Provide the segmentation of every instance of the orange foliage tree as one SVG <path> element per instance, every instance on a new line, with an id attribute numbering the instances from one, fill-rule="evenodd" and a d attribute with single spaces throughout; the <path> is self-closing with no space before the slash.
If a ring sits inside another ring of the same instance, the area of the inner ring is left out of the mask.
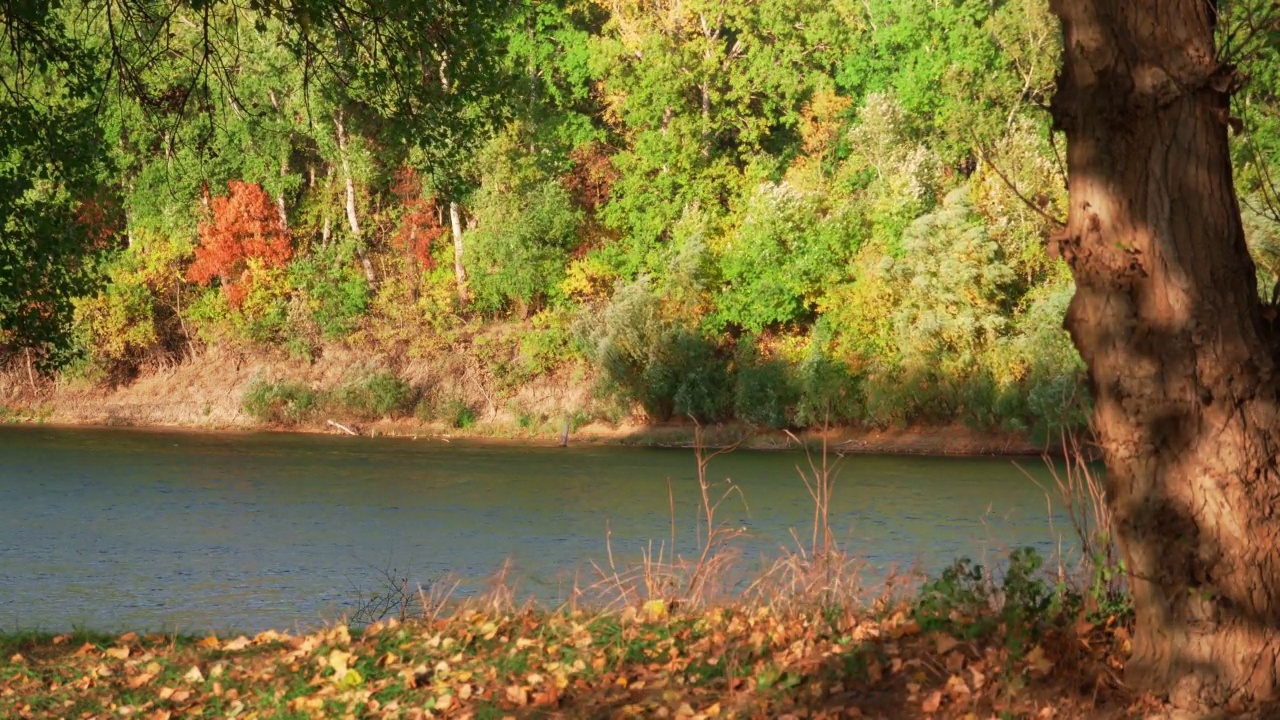
<path id="1" fill-rule="evenodd" d="M 213 198 L 210 204 L 211 218 L 199 225 L 200 244 L 195 251 L 195 259 L 186 273 L 190 281 L 207 286 L 217 277 L 229 303 L 237 307 L 247 294 L 251 263 L 266 268 L 281 268 L 291 259 L 292 251 L 289 231 L 281 224 L 277 209 L 266 192 L 257 184 L 231 180 L 228 184 L 229 196 Z"/>
<path id="2" fill-rule="evenodd" d="M 431 254 L 433 244 L 443 236 L 446 228 L 441 221 L 440 210 L 434 197 L 423 197 L 421 180 L 417 172 L 409 167 L 402 167 L 396 171 L 392 189 L 404 209 L 404 214 L 395 235 L 396 244 L 404 251 L 407 257 L 417 262 L 421 268 L 428 270 L 434 269 L 435 261 Z"/>

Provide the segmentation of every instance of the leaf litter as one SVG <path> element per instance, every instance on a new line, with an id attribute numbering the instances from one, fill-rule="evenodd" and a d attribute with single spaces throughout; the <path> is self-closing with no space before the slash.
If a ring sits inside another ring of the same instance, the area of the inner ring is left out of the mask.
<path id="1" fill-rule="evenodd" d="M 189 638 L 130 634 L 75 642 L 70 635 L 4 638 L 0 660 L 0 717 L 17 719 L 216 718 L 251 720 L 318 718 L 424 719 L 429 718 L 750 718 L 1010 718 L 1125 717 L 1159 708 L 1155 700 L 1127 690 L 1121 678 L 1130 632 L 1123 620 L 1051 622 L 1030 647 L 1022 647 L 1002 625 L 973 639 L 960 626 L 923 630 L 906 605 L 892 612 L 734 605 L 695 610 L 662 607 L 650 601 L 640 608 L 592 613 L 576 610 L 481 611 L 470 607 L 436 620 L 378 622 L 358 632 L 341 625 L 303 636 L 269 632 L 253 636 Z"/>

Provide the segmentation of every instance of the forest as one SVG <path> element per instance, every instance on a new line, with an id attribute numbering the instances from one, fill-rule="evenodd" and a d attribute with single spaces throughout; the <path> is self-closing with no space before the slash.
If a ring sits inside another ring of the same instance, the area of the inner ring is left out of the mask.
<path id="1" fill-rule="evenodd" d="M 512 3 L 347 6 L 324 17 L 319 5 L 62 2 L 1 43 L 0 148 L 0 359 L 22 377 L 32 370 L 76 382 L 113 387 L 214 346 L 313 360 L 336 347 L 379 359 L 388 370 L 370 383 L 378 412 L 409 412 L 424 389 L 408 387 L 394 372 L 406 360 L 465 355 L 483 366 L 499 393 L 566 370 L 593 383 L 603 416 L 740 422 L 768 428 L 966 424 L 981 429 L 1035 432 L 1082 425 L 1090 410 L 1082 363 L 1061 323 L 1074 287 L 1067 265 L 1046 249 L 1066 218 L 1065 144 L 1047 110 L 1060 64 L 1060 32 L 1046 0 L 596 0 L 530 0 Z M 1236 183 L 1262 293 L 1272 296 L 1280 269 L 1280 220 L 1270 179 L 1280 137 L 1272 55 L 1255 42 L 1245 84 L 1233 101 L 1241 125 L 1232 144 Z M 286 386 L 256 387 L 261 415 L 287 421 L 300 401 Z M 465 409 L 425 398 L 418 409 L 465 421 Z"/>

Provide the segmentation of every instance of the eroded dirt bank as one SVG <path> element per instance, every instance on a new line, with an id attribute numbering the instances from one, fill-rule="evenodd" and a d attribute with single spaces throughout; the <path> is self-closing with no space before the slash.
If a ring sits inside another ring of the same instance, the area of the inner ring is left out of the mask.
<path id="1" fill-rule="evenodd" d="M 0 421 L 59 425 L 187 429 L 199 431 L 260 430 L 395 436 L 437 436 L 482 438 L 557 444 L 568 425 L 570 441 L 680 447 L 694 444 L 695 428 L 691 423 L 652 424 L 624 408 L 612 407 L 592 394 L 594 380 L 584 368 L 569 368 L 511 389 L 470 359 L 391 362 L 336 349 L 312 361 L 265 357 L 229 349 L 210 349 L 181 364 L 155 368 L 125 382 L 107 384 L 65 379 L 40 379 L 20 370 L 0 375 Z M 1023 433 L 996 433 L 956 425 L 891 429 L 835 428 L 825 434 L 830 447 L 845 452 L 947 455 L 1037 455 L 1053 449 Z M 306 417 L 287 422 L 265 421 L 245 410 L 245 397 L 256 385 L 287 384 L 325 394 L 355 379 L 391 370 L 415 391 L 414 407 L 377 420 L 340 407 L 316 406 Z M 809 431 L 797 435 L 727 423 L 705 428 L 705 442 L 720 445 L 741 441 L 746 448 L 777 449 L 797 446 L 797 441 L 819 443 L 824 433 Z M 438 406 L 445 403 L 456 409 L 442 412 Z M 455 416 L 460 407 L 466 417 Z"/>

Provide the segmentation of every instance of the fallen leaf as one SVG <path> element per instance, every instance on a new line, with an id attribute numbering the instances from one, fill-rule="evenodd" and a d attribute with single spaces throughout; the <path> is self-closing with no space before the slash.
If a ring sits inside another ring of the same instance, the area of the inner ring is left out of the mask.
<path id="1" fill-rule="evenodd" d="M 127 684 L 130 689 L 138 689 L 150 683 L 156 676 L 155 673 L 145 672 L 141 674 L 133 677 L 128 680 Z"/>
<path id="2" fill-rule="evenodd" d="M 194 665 L 183 677 L 184 680 L 191 683 L 199 683 L 204 681 L 204 676 L 199 667 Z"/>
<path id="3" fill-rule="evenodd" d="M 220 642 L 216 636 L 211 634 L 197 642 L 196 646 L 203 649 L 217 650 L 220 646 Z"/>
<path id="4" fill-rule="evenodd" d="M 667 609 L 666 605 L 662 599 L 653 599 L 646 602 L 642 605 L 641 611 L 650 622 L 656 621 L 667 617 Z"/>
<path id="5" fill-rule="evenodd" d="M 522 707 L 528 704 L 528 693 L 521 685 L 511 685 L 506 688 L 505 693 L 507 700 Z"/>
<path id="6" fill-rule="evenodd" d="M 134 632 L 127 632 L 117 638 L 117 642 L 122 645 L 126 645 L 135 642 L 139 636 Z"/>
<path id="7" fill-rule="evenodd" d="M 105 650 L 104 654 L 108 657 L 120 660 L 124 660 L 128 658 L 130 654 L 130 649 L 127 647 L 113 647 Z"/>
<path id="8" fill-rule="evenodd" d="M 250 645 L 250 639 L 242 635 L 222 645 L 222 650 L 227 651 L 241 651 Z"/>
<path id="9" fill-rule="evenodd" d="M 973 685 L 974 689 L 981 689 L 985 683 L 985 675 L 976 667 L 970 667 L 969 669 L 973 679 Z"/>
<path id="10" fill-rule="evenodd" d="M 348 663 L 351 657 L 351 653 L 338 649 L 334 649 L 329 654 L 326 661 L 329 667 L 333 668 L 334 672 L 333 678 L 334 682 L 341 682 L 348 670 Z"/>
<path id="11" fill-rule="evenodd" d="M 1046 657 L 1045 653 L 1042 647 L 1037 645 L 1024 658 L 1030 668 L 1035 673 L 1039 675 L 1045 675 L 1053 668 L 1054 663 Z"/>
<path id="12" fill-rule="evenodd" d="M 268 630 L 254 635 L 253 642 L 256 644 L 264 644 L 281 640 L 283 636 L 273 630 Z"/>
<path id="13" fill-rule="evenodd" d="M 942 634 L 937 637 L 936 642 L 936 653 L 939 655 L 945 655 L 961 643 L 950 635 Z"/>
<path id="14" fill-rule="evenodd" d="M 940 707 L 943 695 L 942 691 L 934 691 L 922 702 L 921 707 L 922 711 L 926 713 L 936 713 Z"/>
<path id="15" fill-rule="evenodd" d="M 951 675 L 948 680 L 943 690 L 953 698 L 958 698 L 967 696 L 971 694 L 971 690 L 962 678 L 958 675 Z"/>

